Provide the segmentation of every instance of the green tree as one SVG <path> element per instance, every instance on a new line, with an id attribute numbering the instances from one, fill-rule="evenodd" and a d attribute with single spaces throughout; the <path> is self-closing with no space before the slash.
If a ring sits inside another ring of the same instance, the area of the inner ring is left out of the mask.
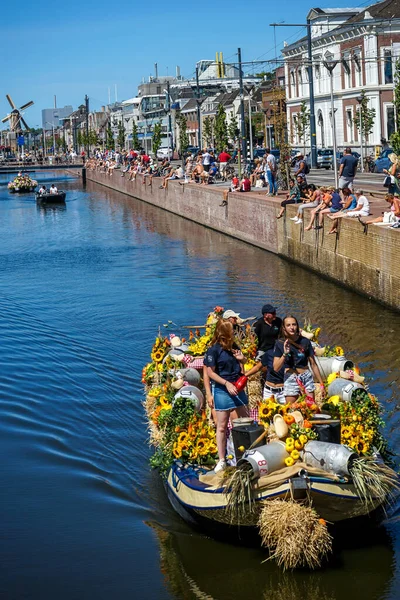
<path id="1" fill-rule="evenodd" d="M 62 138 L 58 137 L 57 139 L 56 137 L 56 146 L 58 151 L 64 146 L 64 142 Z"/>
<path id="2" fill-rule="evenodd" d="M 96 131 L 91 129 L 90 131 L 89 129 L 89 146 L 95 146 L 99 145 L 99 140 L 98 135 Z"/>
<path id="3" fill-rule="evenodd" d="M 306 152 L 306 142 L 309 136 L 310 120 L 310 112 L 307 108 L 306 102 L 303 100 L 300 106 L 300 109 L 296 116 L 294 120 L 296 133 L 299 139 L 303 143 L 304 155 Z"/>
<path id="4" fill-rule="evenodd" d="M 113 150 L 115 147 L 113 132 L 111 127 L 111 123 L 112 122 L 108 121 L 106 132 L 106 146 L 108 150 Z"/>
<path id="5" fill-rule="evenodd" d="M 141 146 L 138 135 L 138 130 L 137 125 L 135 121 L 133 121 L 132 124 L 132 145 L 134 150 L 140 150 L 141 148 Z"/>
<path id="6" fill-rule="evenodd" d="M 81 147 L 82 146 L 84 142 L 83 141 L 83 135 L 81 131 L 82 130 L 78 130 L 76 136 L 76 142 L 79 147 Z"/>
<path id="7" fill-rule="evenodd" d="M 123 150 L 125 146 L 125 130 L 122 118 L 118 124 L 117 142 L 120 149 Z"/>
<path id="8" fill-rule="evenodd" d="M 176 117 L 176 121 L 179 129 L 179 150 L 182 157 L 183 155 L 189 145 L 189 140 L 187 132 L 187 121 L 185 116 L 181 113 Z"/>
<path id="9" fill-rule="evenodd" d="M 376 112 L 374 108 L 368 108 L 369 99 L 366 95 L 365 90 L 362 90 L 360 96 L 361 99 L 359 109 L 356 113 L 354 120 L 357 129 L 365 140 L 368 140 L 368 138 L 373 129 L 373 127 L 375 120 Z"/>
<path id="10" fill-rule="evenodd" d="M 228 130 L 226 120 L 226 115 L 223 105 L 219 104 L 217 109 L 217 113 L 215 121 L 215 143 L 217 151 L 222 151 L 226 147 L 228 143 Z"/>
<path id="11" fill-rule="evenodd" d="M 213 137 L 214 129 L 214 124 L 213 120 L 210 116 L 206 116 L 203 122 L 202 138 L 205 145 L 206 146 L 212 146 Z"/>
<path id="12" fill-rule="evenodd" d="M 162 136 L 162 127 L 161 120 L 159 120 L 154 126 L 153 132 L 152 143 L 152 150 L 154 155 L 157 156 L 157 152 L 161 146 Z"/>
<path id="13" fill-rule="evenodd" d="M 231 117 L 227 128 L 229 139 L 233 142 L 235 142 L 239 135 L 239 129 L 237 119 L 236 117 L 232 112 Z"/>
<path id="14" fill-rule="evenodd" d="M 393 101 L 395 112 L 395 117 L 396 131 L 392 134 L 390 138 L 390 142 L 391 146 L 396 154 L 399 155 L 400 153 L 400 133 L 399 129 L 400 119 L 400 59 L 398 59 L 395 64 L 394 76 L 394 80 Z"/>

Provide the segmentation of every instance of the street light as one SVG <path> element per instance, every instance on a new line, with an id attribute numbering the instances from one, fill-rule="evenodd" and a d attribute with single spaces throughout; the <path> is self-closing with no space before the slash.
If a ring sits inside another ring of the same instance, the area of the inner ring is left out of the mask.
<path id="1" fill-rule="evenodd" d="M 331 108 L 332 126 L 333 148 L 333 160 L 334 168 L 335 188 L 338 189 L 338 180 L 337 157 L 336 134 L 335 110 L 334 106 L 333 89 L 333 73 L 334 69 L 339 62 L 336 60 L 327 60 L 323 62 L 329 73 L 330 77 Z"/>
<path id="2" fill-rule="evenodd" d="M 362 106 L 363 96 L 359 96 L 355 98 L 360 105 L 360 150 L 361 170 L 362 174 L 364 172 L 363 147 L 362 126 L 363 125 L 362 120 Z"/>
<path id="3" fill-rule="evenodd" d="M 167 134 L 168 142 L 168 160 L 170 160 L 170 148 L 171 142 L 173 147 L 172 138 L 172 133 L 171 112 L 171 96 L 169 92 L 170 91 L 165 89 L 162 91 L 164 91 L 166 99 L 166 103 L 167 107 L 166 111 L 168 115 L 168 130 Z"/>
<path id="4" fill-rule="evenodd" d="M 47 121 L 45 121 L 45 124 L 47 124 L 51 125 L 53 134 L 53 154 L 55 157 L 55 149 L 56 145 L 55 140 L 55 134 L 54 123 L 51 123 Z"/>

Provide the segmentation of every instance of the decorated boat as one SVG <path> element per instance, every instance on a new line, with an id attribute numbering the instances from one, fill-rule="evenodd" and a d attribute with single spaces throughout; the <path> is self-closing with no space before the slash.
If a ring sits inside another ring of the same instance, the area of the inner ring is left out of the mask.
<path id="1" fill-rule="evenodd" d="M 56 193 L 42 193 L 36 192 L 35 196 L 37 201 L 37 202 L 50 204 L 59 203 L 65 203 L 66 196 L 66 192 L 60 190 Z"/>
<path id="2" fill-rule="evenodd" d="M 12 181 L 8 183 L 8 190 L 12 193 L 28 193 L 34 191 L 38 184 L 36 180 L 32 179 L 26 174 L 22 175 L 19 175 Z"/>
<path id="3" fill-rule="evenodd" d="M 215 429 L 211 409 L 205 404 L 202 379 L 204 354 L 211 343 L 214 330 L 223 313 L 222 307 L 216 307 L 208 316 L 204 326 L 189 329 L 179 328 L 170 322 L 163 326 L 168 330 L 175 329 L 173 333 L 158 334 L 152 349 L 151 360 L 143 369 L 142 378 L 146 395 L 144 405 L 148 420 L 151 445 L 155 448 L 150 464 L 159 470 L 165 482 L 168 497 L 175 510 L 188 522 L 210 532 L 227 534 L 257 531 L 261 543 L 282 568 L 319 567 L 331 551 L 335 523 L 368 515 L 389 506 L 399 490 L 398 477 L 391 465 L 388 445 L 383 435 L 382 407 L 369 389 L 355 364 L 345 357 L 343 348 L 319 345 L 320 329 L 305 324 L 302 334 L 311 339 L 319 369 L 324 380 L 325 394 L 319 389 L 313 399 L 305 393 L 293 404 L 281 404 L 273 398 L 264 397 L 260 372 L 248 378 L 249 417 L 236 419 L 229 425 L 227 449 L 228 468 L 216 473 L 213 468 L 218 460 Z M 252 326 L 244 320 L 235 330 L 236 341 L 246 359 L 245 372 L 256 364 L 257 340 Z"/>

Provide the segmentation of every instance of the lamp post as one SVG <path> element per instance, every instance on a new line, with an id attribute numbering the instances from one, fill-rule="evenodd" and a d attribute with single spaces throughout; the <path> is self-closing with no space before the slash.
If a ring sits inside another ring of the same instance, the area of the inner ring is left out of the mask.
<path id="1" fill-rule="evenodd" d="M 171 111 L 171 97 L 169 91 L 169 81 L 168 84 L 168 89 L 163 90 L 165 94 L 166 104 L 166 110 L 168 117 L 168 127 L 167 136 L 168 156 L 168 160 L 170 160 L 171 159 L 170 154 L 170 150 L 171 144 L 173 148 L 172 139 L 172 134 Z"/>
<path id="2" fill-rule="evenodd" d="M 362 105 L 363 97 L 359 95 L 356 99 L 360 106 L 360 150 L 361 170 L 362 174 L 364 171 L 364 162 L 363 141 L 362 128 L 363 124 L 362 119 Z"/>
<path id="3" fill-rule="evenodd" d="M 47 121 L 44 123 L 47 124 L 51 125 L 52 129 L 53 141 L 53 156 L 55 156 L 56 143 L 55 142 L 55 134 L 54 123 L 51 123 Z"/>
<path id="4" fill-rule="evenodd" d="M 333 160 L 334 168 L 335 188 L 338 189 L 338 180 L 337 157 L 336 134 L 335 110 L 334 106 L 333 87 L 333 73 L 334 69 L 339 62 L 335 60 L 329 60 L 322 62 L 329 72 L 330 78 L 330 84 L 331 106 L 332 129 L 333 147 Z"/>

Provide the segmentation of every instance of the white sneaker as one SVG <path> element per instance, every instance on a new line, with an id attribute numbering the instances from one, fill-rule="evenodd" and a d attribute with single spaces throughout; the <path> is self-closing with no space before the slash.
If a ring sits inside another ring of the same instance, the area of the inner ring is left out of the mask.
<path id="1" fill-rule="evenodd" d="M 225 459 L 220 459 L 214 469 L 214 473 L 217 473 L 222 471 L 226 469 L 227 465 Z"/>
<path id="2" fill-rule="evenodd" d="M 298 219 L 296 222 L 296 224 L 301 224 L 302 223 L 302 219 Z"/>
<path id="3" fill-rule="evenodd" d="M 298 219 L 298 217 L 296 216 L 291 218 L 290 219 L 290 220 L 295 221 L 299 220 Z"/>

